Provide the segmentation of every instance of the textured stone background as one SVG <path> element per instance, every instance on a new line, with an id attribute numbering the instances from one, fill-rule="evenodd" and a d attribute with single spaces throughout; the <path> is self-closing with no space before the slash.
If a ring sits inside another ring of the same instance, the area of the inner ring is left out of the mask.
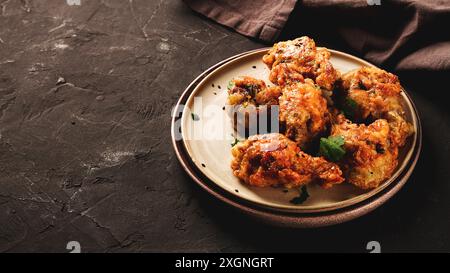
<path id="1" fill-rule="evenodd" d="M 281 229 L 263 225 L 244 216 L 209 196 L 190 180 L 179 165 L 170 143 L 170 110 L 187 84 L 206 68 L 231 55 L 263 46 L 201 17 L 190 11 L 181 1 L 113 0 L 95 1 L 81 0 L 81 6 L 68 6 L 64 0 L 0 0 L 0 251 L 9 252 L 38 251 L 65 252 L 68 240 L 80 241 L 83 252 L 192 251 L 210 252 L 245 251 L 364 251 L 367 241 L 379 240 L 383 251 L 450 251 L 449 218 L 450 199 L 449 172 L 448 168 L 450 140 L 449 116 L 446 103 L 424 85 L 406 81 L 421 112 L 424 129 L 424 150 L 413 177 L 395 198 L 371 214 L 342 225 L 312 230 Z"/>

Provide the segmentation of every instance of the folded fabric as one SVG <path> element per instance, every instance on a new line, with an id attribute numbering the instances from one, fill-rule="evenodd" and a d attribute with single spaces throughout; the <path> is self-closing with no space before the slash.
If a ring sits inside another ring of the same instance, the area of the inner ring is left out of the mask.
<path id="1" fill-rule="evenodd" d="M 450 0 L 433 0 L 429 1 L 413 0 L 399 0 L 395 1 L 379 0 L 305 0 L 301 1 L 289 0 L 280 1 L 262 0 L 258 1 L 242 0 L 184 0 L 192 9 L 204 15 L 245 35 L 259 39 L 266 42 L 289 39 L 304 35 L 308 35 L 316 40 L 317 44 L 345 51 L 362 57 L 378 65 L 397 71 L 423 70 L 428 71 L 450 71 L 450 33 L 447 29 L 450 24 Z"/>
<path id="2" fill-rule="evenodd" d="M 192 9 L 226 26 L 233 28 L 239 33 L 265 41 L 270 41 L 274 39 L 279 35 L 295 5 L 298 0 L 282 0 L 278 1 L 268 0 L 249 1 L 229 0 L 184 0 Z"/>

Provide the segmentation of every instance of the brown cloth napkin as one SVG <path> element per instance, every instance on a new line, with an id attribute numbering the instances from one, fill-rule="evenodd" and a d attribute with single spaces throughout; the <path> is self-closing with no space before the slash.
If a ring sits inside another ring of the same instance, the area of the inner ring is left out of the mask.
<path id="1" fill-rule="evenodd" d="M 315 39 L 318 45 L 342 50 L 362 57 L 378 65 L 397 71 L 405 71 L 418 70 L 446 72 L 450 71 L 450 0 L 432 0 L 428 1 L 414 0 L 399 0 L 395 1 L 381 0 L 305 0 L 301 1 L 289 0 L 276 1 L 266 0 L 253 1 L 249 0 L 184 0 L 192 9 L 222 24 L 235 29 L 239 33 L 268 42 L 294 38 L 298 36 L 307 35 Z"/>
<path id="2" fill-rule="evenodd" d="M 244 1 L 236 0 L 184 0 L 192 9 L 222 24 L 234 29 L 239 33 L 265 41 L 271 41 L 279 35 L 295 5 L 298 0 L 282 0 L 278 1 L 270 0 Z"/>

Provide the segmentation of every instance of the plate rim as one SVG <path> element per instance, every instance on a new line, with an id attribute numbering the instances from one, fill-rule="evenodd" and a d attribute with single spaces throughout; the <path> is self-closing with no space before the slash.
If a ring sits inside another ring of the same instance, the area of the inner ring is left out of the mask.
<path id="1" fill-rule="evenodd" d="M 172 144 L 179 162 L 186 172 L 194 182 L 210 194 L 234 208 L 240 211 L 256 218 L 270 224 L 300 228 L 307 228 L 337 224 L 354 219 L 368 213 L 381 205 L 388 200 L 399 191 L 408 180 L 414 170 L 421 152 L 422 142 L 422 127 L 418 110 L 409 94 L 405 92 L 408 97 L 417 118 L 417 141 L 411 158 L 401 177 L 397 183 L 392 183 L 375 195 L 365 200 L 350 206 L 325 212 L 287 212 L 272 210 L 256 206 L 245 199 L 231 195 L 212 181 L 203 181 L 201 177 L 202 173 L 189 163 L 189 159 L 183 150 L 184 146 L 181 139 L 177 141 L 175 123 L 182 117 L 173 114 L 171 120 L 171 134 Z M 206 69 L 191 82 L 182 93 L 173 110 L 175 112 L 180 106 L 189 94 L 193 91 L 192 87 L 198 83 L 216 68 L 223 64 L 246 54 L 259 51 L 265 48 L 248 51 L 234 55 L 219 62 Z M 345 56 L 355 57 L 343 52 L 339 52 Z"/>
<path id="2" fill-rule="evenodd" d="M 341 208 L 347 207 L 361 202 L 380 192 L 392 183 L 396 181 L 407 166 L 413 155 L 414 147 L 417 141 L 417 133 L 414 133 L 410 149 L 406 153 L 405 158 L 398 167 L 396 171 L 378 187 L 348 199 L 340 201 L 327 205 L 301 206 L 296 206 L 288 204 L 274 204 L 264 200 L 253 200 L 246 198 L 239 194 L 225 187 L 214 181 L 207 173 L 203 172 L 199 165 L 201 163 L 192 160 L 195 166 L 211 181 L 237 198 L 244 199 L 259 206 L 268 207 L 275 210 L 302 212 L 311 212 L 332 211 Z M 218 73 L 229 64 L 237 62 L 242 59 L 254 55 L 264 54 L 271 47 L 266 47 L 239 54 L 241 55 L 216 67 L 201 79 L 195 86 L 186 99 L 185 105 L 190 105 L 195 95 L 202 86 L 212 77 Z M 355 56 L 346 53 L 331 49 L 328 49 L 332 55 L 343 57 L 352 60 L 356 63 L 374 67 L 376 66 Z M 183 130 L 186 119 L 186 107 L 181 114 L 181 128 L 184 147 L 190 157 L 193 157 L 192 151 L 184 137 L 185 133 Z M 416 131 L 418 130 L 418 119 L 414 107 L 412 107 L 412 100 L 405 90 L 403 90 L 405 95 L 406 101 L 408 108 L 412 110 L 412 117 L 414 126 Z"/>

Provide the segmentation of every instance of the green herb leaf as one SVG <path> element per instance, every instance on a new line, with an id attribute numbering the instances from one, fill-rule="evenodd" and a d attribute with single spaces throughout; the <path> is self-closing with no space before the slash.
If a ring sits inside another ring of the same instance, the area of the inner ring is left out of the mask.
<path id="1" fill-rule="evenodd" d="M 294 197 L 294 198 L 290 200 L 290 202 L 297 205 L 301 204 L 306 201 L 309 197 L 310 196 L 307 190 L 306 186 L 302 186 L 299 190 L 300 193 L 298 197 Z"/>
<path id="2" fill-rule="evenodd" d="M 200 119 L 198 115 L 194 113 L 191 113 L 192 120 L 196 121 L 200 120 Z"/>
<path id="3" fill-rule="evenodd" d="M 259 91 L 260 86 L 253 84 L 247 84 L 245 87 L 245 88 L 250 96 L 253 98 L 254 98 Z"/>
<path id="4" fill-rule="evenodd" d="M 234 88 L 235 84 L 234 81 L 230 80 L 232 81 L 229 81 L 227 88 L 228 90 L 232 90 L 230 89 Z"/>
<path id="5" fill-rule="evenodd" d="M 347 118 L 351 119 L 355 118 L 358 110 L 358 105 L 356 101 L 348 97 L 346 97 L 342 105 L 342 111 Z"/>
<path id="6" fill-rule="evenodd" d="M 233 143 L 231 143 L 231 147 L 234 147 L 237 143 L 241 142 L 236 138 L 235 138 Z"/>
<path id="7" fill-rule="evenodd" d="M 320 139 L 320 143 L 319 154 L 329 160 L 333 162 L 336 162 L 342 159 L 346 152 L 343 146 L 345 142 L 344 137 L 342 136 L 331 136 L 327 138 L 322 138 Z"/>

